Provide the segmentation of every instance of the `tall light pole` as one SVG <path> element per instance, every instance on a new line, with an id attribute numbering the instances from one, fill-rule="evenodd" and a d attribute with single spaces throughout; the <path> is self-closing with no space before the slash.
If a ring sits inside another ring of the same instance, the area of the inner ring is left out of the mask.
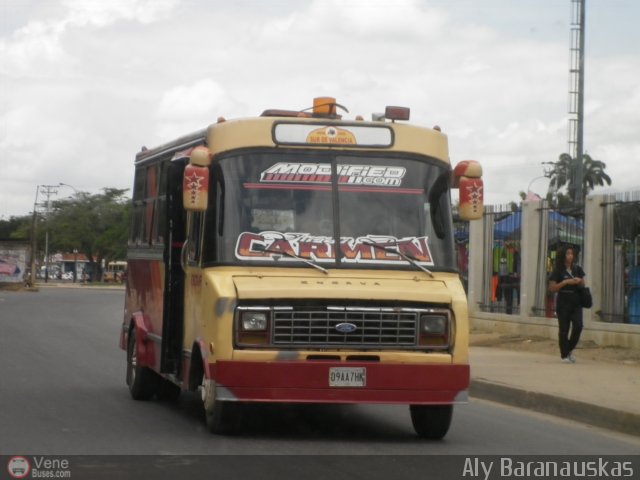
<path id="1" fill-rule="evenodd" d="M 573 193 L 574 204 L 583 205 L 583 181 L 584 177 L 583 164 L 583 154 L 584 144 L 583 140 L 584 120 L 584 112 L 585 50 L 585 16 L 586 0 L 572 0 L 571 38 L 570 53 L 570 79 L 569 114 L 576 116 L 569 119 L 569 147 L 574 166 L 573 173 L 573 180 L 575 187 Z"/>

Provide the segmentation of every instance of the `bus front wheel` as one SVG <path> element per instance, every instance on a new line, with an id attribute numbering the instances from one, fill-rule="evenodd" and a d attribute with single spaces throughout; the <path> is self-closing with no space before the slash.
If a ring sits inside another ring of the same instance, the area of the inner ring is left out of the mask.
<path id="1" fill-rule="evenodd" d="M 221 401 L 216 398 L 216 389 L 214 381 L 203 378 L 201 389 L 206 423 L 207 429 L 212 433 L 224 435 L 233 433 L 239 429 L 240 412 L 239 411 L 240 406 L 237 402 Z"/>
<path id="2" fill-rule="evenodd" d="M 451 422 L 453 410 L 453 405 L 410 405 L 410 412 L 413 425 L 415 431 L 420 437 L 429 439 L 438 440 L 442 439 L 448 432 Z"/>
<path id="3" fill-rule="evenodd" d="M 135 327 L 130 330 L 127 348 L 127 367 L 126 380 L 131 396 L 136 400 L 148 400 L 156 393 L 159 376 L 153 371 L 146 367 L 141 367 L 138 363 L 135 334 Z"/>

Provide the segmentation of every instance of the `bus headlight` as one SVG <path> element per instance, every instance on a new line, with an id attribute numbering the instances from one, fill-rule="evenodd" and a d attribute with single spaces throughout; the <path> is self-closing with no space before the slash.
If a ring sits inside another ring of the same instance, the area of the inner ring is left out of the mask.
<path id="1" fill-rule="evenodd" d="M 266 331 L 268 324 L 268 318 L 266 312 L 260 312 L 246 311 L 241 313 L 241 322 L 243 331 Z"/>
<path id="2" fill-rule="evenodd" d="M 420 317 L 419 336 L 419 345 L 424 346 L 446 348 L 449 343 L 450 317 L 449 312 L 445 311 L 422 313 Z"/>
<path id="3" fill-rule="evenodd" d="M 238 346 L 265 346 L 269 344 L 270 330 L 270 309 L 267 307 L 263 308 L 259 307 L 239 307 L 236 316 L 236 341 Z"/>

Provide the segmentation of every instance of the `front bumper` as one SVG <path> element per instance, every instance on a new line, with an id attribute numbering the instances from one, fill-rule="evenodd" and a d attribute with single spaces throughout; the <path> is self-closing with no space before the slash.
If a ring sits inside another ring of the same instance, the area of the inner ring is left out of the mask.
<path id="1" fill-rule="evenodd" d="M 272 402 L 341 403 L 433 404 L 466 403 L 469 382 L 469 365 L 445 364 L 385 364 L 369 362 L 301 361 L 280 361 L 262 362 L 240 361 L 219 361 L 209 365 L 209 376 L 216 381 L 216 398 L 225 401 Z M 366 385 L 359 387 L 329 387 L 329 372 L 331 367 L 360 367 L 366 369 Z"/>

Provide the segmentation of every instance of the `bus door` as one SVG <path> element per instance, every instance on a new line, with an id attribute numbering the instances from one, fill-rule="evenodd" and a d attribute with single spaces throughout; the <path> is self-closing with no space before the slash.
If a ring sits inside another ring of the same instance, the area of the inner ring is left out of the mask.
<path id="1" fill-rule="evenodd" d="M 180 375 L 181 360 L 182 356 L 184 288 L 185 275 L 181 265 L 181 253 L 185 238 L 185 214 L 182 201 L 182 178 L 187 159 L 181 158 L 168 163 L 166 179 L 166 239 L 164 256 L 165 268 L 165 282 L 162 339 L 161 372 Z"/>

